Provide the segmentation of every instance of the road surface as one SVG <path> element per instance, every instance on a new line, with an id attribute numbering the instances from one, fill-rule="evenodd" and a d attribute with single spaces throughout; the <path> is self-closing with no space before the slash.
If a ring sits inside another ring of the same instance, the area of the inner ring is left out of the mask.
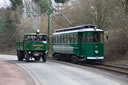
<path id="1" fill-rule="evenodd" d="M 125 77 L 123 82 L 123 78 L 118 77 L 118 75 L 108 74 L 110 73 L 105 72 L 95 69 L 87 67 L 65 63 L 64 62 L 62 63 L 58 61 L 50 60 L 45 63 L 41 62 L 31 62 L 27 63 L 24 61 L 25 62 L 21 62 L 17 61 L 17 60 L 16 56 L 10 55 L 0 55 L 0 59 L 2 59 L 8 61 L 10 63 L 14 63 L 16 64 L 26 71 L 34 80 L 36 84 L 37 85 L 127 85 L 127 77 L 126 79 Z"/>

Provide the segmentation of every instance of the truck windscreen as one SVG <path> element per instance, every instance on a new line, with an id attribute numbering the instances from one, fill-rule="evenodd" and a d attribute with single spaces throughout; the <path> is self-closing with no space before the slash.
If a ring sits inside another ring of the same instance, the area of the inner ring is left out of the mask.
<path id="1" fill-rule="evenodd" d="M 38 35 L 40 36 L 34 35 L 25 35 L 24 38 L 25 41 L 47 41 L 47 36 L 45 35 Z"/>

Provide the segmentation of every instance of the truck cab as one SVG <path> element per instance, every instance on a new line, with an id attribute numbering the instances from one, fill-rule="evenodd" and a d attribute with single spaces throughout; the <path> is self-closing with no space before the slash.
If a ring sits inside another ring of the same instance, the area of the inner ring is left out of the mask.
<path id="1" fill-rule="evenodd" d="M 47 35 L 42 34 L 38 33 L 28 33 L 24 35 L 24 40 L 20 42 L 16 42 L 17 55 L 18 61 L 23 61 L 23 59 L 25 59 L 27 63 L 30 59 L 34 58 L 37 62 L 38 61 L 42 58 L 43 62 L 46 62 L 48 50 L 47 52 Z"/>

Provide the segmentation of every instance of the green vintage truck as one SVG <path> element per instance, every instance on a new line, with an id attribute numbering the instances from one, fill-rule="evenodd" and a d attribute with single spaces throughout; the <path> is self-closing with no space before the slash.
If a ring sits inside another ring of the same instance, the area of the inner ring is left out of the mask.
<path id="1" fill-rule="evenodd" d="M 47 58 L 47 52 L 48 54 L 47 47 L 47 35 L 41 34 L 39 32 L 35 33 L 28 33 L 24 35 L 24 40 L 16 42 L 17 57 L 18 61 L 23 61 L 24 58 L 27 63 L 28 61 L 29 63 L 30 59 L 34 58 L 36 62 L 37 61 L 39 61 L 42 57 L 43 62 L 46 62 Z"/>

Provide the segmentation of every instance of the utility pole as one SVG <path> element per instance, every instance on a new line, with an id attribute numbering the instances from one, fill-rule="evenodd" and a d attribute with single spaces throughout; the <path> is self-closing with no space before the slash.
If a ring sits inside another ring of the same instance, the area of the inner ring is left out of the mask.
<path id="1" fill-rule="evenodd" d="M 51 9 L 51 0 L 48 0 L 48 35 L 47 33 L 48 37 L 47 41 L 48 43 L 47 48 L 48 50 L 48 54 L 49 52 L 49 41 L 50 37 L 49 39 L 50 27 L 50 21 Z"/>

